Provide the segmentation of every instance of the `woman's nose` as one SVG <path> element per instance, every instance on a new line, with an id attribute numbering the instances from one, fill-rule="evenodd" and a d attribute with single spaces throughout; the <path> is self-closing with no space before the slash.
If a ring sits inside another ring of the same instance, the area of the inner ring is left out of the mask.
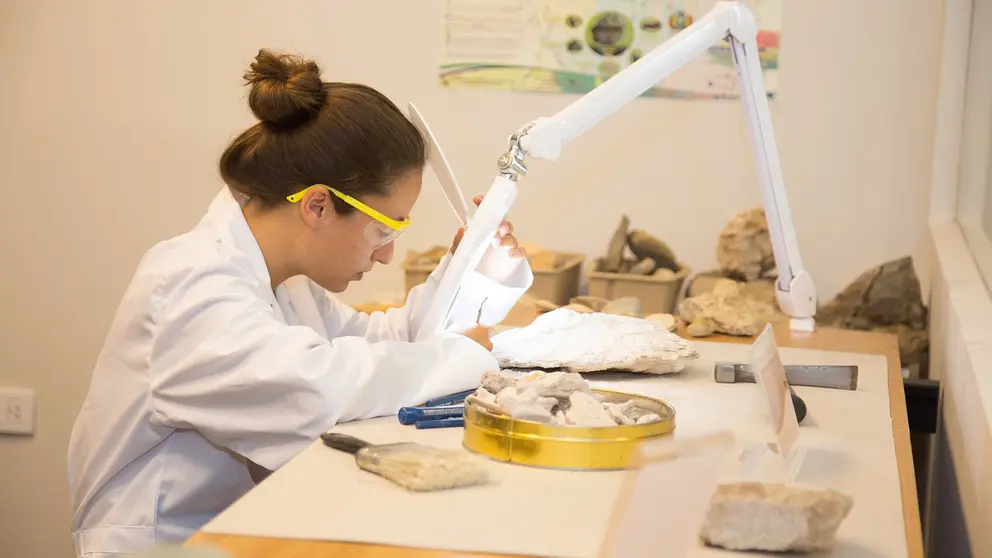
<path id="1" fill-rule="evenodd" d="M 391 242 L 373 252 L 373 260 L 387 266 L 392 259 L 394 252 L 394 242 Z"/>

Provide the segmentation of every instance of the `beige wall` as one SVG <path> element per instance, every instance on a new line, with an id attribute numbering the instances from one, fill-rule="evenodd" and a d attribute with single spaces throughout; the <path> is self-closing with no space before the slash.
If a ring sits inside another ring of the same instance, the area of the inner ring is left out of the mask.
<path id="1" fill-rule="evenodd" d="M 391 0 L 286 2 L 181 0 L 172 2 L 24 0 L 0 3 L 0 182 L 5 199 L 0 206 L 0 293 L 4 317 L 0 331 L 0 385 L 24 385 L 38 390 L 38 433 L 33 439 L 0 439 L 0 556 L 60 558 L 69 555 L 65 450 L 70 427 L 88 384 L 90 369 L 120 296 L 140 255 L 154 242 L 192 227 L 218 188 L 214 162 L 228 138 L 251 122 L 238 78 L 258 47 L 293 48 L 318 58 L 329 79 L 363 81 L 380 88 L 398 102 L 416 101 L 439 136 L 466 192 L 484 192 L 509 133 L 529 119 L 555 112 L 573 97 L 437 90 L 440 2 Z M 785 2 L 780 98 L 772 108 L 791 203 L 806 264 L 826 298 L 868 266 L 914 251 L 921 235 L 926 213 L 942 2 L 935 0 L 798 0 Z M 696 103 L 644 99 L 632 104 L 572 145 L 557 164 L 534 164 L 512 215 L 522 238 L 554 248 L 599 254 L 623 210 L 638 225 L 663 237 L 696 269 L 711 267 L 718 230 L 733 213 L 760 202 L 740 104 Z M 450 240 L 456 222 L 431 179 L 413 215 L 416 225 L 401 239 L 399 253 Z M 356 302 L 401 289 L 401 273 L 396 265 L 373 272 L 347 296 Z"/>

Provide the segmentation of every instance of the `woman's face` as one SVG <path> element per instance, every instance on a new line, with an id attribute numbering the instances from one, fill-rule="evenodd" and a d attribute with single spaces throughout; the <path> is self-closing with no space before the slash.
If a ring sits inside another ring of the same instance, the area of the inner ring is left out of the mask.
<path id="1" fill-rule="evenodd" d="M 304 274 L 329 292 L 343 292 L 352 281 L 360 280 L 377 263 L 388 264 L 393 256 L 393 242 L 382 243 L 390 229 L 371 217 L 357 210 L 345 215 L 339 215 L 333 210 L 332 193 L 324 189 L 314 189 L 320 191 L 304 210 L 304 220 L 311 220 L 308 237 L 303 243 Z M 357 197 L 361 202 L 389 218 L 403 220 L 409 216 L 421 190 L 422 182 L 422 170 L 416 169 L 406 173 L 389 187 L 387 195 L 373 195 Z M 319 204 L 320 210 L 316 209 L 312 204 Z"/>

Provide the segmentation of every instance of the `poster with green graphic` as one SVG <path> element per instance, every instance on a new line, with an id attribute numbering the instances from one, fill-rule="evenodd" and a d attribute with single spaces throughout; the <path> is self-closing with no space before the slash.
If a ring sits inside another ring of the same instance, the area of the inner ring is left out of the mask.
<path id="1" fill-rule="evenodd" d="M 715 7 L 717 0 L 443 0 L 442 60 L 438 72 L 441 87 L 457 89 L 474 88 L 516 91 L 584 94 L 674 36 Z M 648 91 L 645 96 L 697 99 L 738 98 L 739 86 L 728 42 L 715 45 Z M 782 0 L 746 0 L 760 24 L 757 40 L 767 94 L 772 98 L 776 94 Z"/>

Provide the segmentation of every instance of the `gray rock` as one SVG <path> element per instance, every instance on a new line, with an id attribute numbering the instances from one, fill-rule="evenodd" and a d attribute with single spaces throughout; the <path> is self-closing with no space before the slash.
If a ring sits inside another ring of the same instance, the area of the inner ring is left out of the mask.
<path id="1" fill-rule="evenodd" d="M 623 215 L 620 222 L 609 243 L 606 257 L 603 259 L 600 271 L 611 272 L 618 272 L 624 260 L 624 252 L 626 245 L 627 233 L 629 226 L 629 216 Z"/>
<path id="2" fill-rule="evenodd" d="M 925 360 L 928 350 L 928 311 L 923 302 L 920 285 L 910 256 L 888 262 L 864 272 L 832 300 L 819 308 L 816 317 L 817 323 L 825 326 L 868 331 L 876 330 L 894 333 L 899 337 L 900 355 L 904 365 L 920 363 Z"/>
<path id="3" fill-rule="evenodd" d="M 663 241 L 642 230 L 633 230 L 627 237 L 627 242 L 632 253 L 640 260 L 647 258 L 654 260 L 659 267 L 665 268 L 676 271 L 680 268 L 674 251 Z"/>

